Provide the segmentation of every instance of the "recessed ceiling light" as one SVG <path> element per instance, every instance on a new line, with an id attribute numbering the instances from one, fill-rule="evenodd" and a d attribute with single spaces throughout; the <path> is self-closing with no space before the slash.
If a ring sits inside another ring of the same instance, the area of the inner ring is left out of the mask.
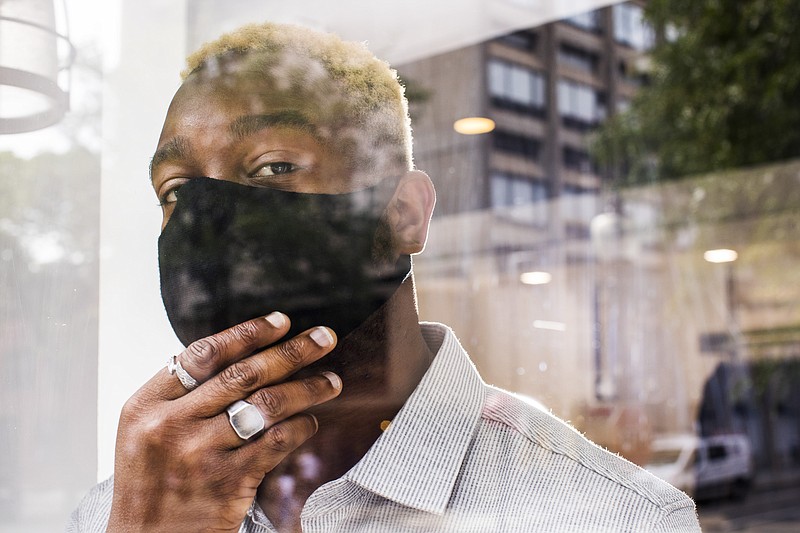
<path id="1" fill-rule="evenodd" d="M 533 323 L 534 328 L 541 329 L 551 330 L 556 331 L 566 331 L 566 324 L 562 322 L 541 320 L 535 320 Z"/>
<path id="2" fill-rule="evenodd" d="M 712 250 L 707 250 L 703 255 L 704 259 L 709 262 L 714 263 L 725 263 L 734 261 L 738 258 L 738 254 L 735 250 L 729 249 L 716 249 Z"/>
<path id="3" fill-rule="evenodd" d="M 454 130 L 460 134 L 469 135 L 474 135 L 486 133 L 493 131 L 495 128 L 495 122 L 489 118 L 481 117 L 468 117 L 457 120 L 454 124 Z"/>
<path id="4" fill-rule="evenodd" d="M 520 275 L 520 280 L 523 284 L 536 285 L 547 284 L 552 280 L 552 276 L 549 272 L 535 271 L 525 272 Z"/>

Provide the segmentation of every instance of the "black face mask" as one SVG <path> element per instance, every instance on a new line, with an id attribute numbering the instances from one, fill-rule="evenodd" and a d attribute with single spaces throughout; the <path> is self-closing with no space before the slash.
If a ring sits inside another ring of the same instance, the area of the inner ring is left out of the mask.
<path id="1" fill-rule="evenodd" d="M 276 311 L 284 312 L 292 321 L 290 337 L 318 324 L 331 327 L 342 340 L 390 298 L 410 272 L 410 256 L 386 260 L 390 238 L 381 217 L 386 206 L 379 193 L 383 185 L 348 194 L 303 194 L 242 185 L 222 180 L 196 178 L 181 187 L 174 210 L 158 241 L 162 299 L 174 331 L 184 345 L 250 319 Z"/>

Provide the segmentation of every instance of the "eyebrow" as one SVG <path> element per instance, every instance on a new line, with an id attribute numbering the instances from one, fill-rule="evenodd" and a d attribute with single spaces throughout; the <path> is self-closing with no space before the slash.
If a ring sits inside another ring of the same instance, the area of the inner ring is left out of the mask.
<path id="1" fill-rule="evenodd" d="M 316 136 L 316 131 L 311 122 L 300 113 L 295 111 L 285 111 L 271 114 L 247 115 L 238 118 L 229 125 L 229 131 L 235 140 L 240 140 L 266 128 L 278 126 L 290 127 L 304 131 Z M 151 182 L 153 177 L 153 170 L 159 165 L 169 161 L 176 161 L 188 159 L 191 154 L 191 149 L 187 137 L 179 136 L 167 142 L 154 153 L 149 165 L 149 174 Z"/>
<path id="2" fill-rule="evenodd" d="M 187 137 L 179 136 L 172 139 L 156 150 L 150 162 L 149 167 L 149 174 L 151 182 L 153 177 L 153 169 L 164 162 L 182 160 L 188 159 L 191 151 Z"/>

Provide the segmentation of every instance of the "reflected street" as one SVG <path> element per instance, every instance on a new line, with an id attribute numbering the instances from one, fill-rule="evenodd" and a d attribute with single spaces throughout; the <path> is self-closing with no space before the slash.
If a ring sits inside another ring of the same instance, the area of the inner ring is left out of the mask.
<path id="1" fill-rule="evenodd" d="M 752 492 L 744 501 L 718 500 L 697 503 L 702 530 L 707 533 L 720 532 L 787 533 L 800 531 L 800 486 Z"/>

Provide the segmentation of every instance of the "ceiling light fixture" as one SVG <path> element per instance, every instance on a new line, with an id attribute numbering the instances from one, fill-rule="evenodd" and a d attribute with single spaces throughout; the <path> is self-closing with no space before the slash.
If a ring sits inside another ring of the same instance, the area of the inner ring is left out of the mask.
<path id="1" fill-rule="evenodd" d="M 555 331 L 566 331 L 566 324 L 562 322 L 541 320 L 535 320 L 533 323 L 533 327 L 539 329 L 543 329 Z"/>
<path id="2" fill-rule="evenodd" d="M 520 280 L 523 284 L 532 285 L 540 285 L 549 283 L 552 279 L 552 275 L 550 273 L 541 271 L 533 271 L 529 272 L 525 272 L 520 275 Z"/>
<path id="3" fill-rule="evenodd" d="M 474 135 L 487 133 L 493 131 L 495 128 L 495 122 L 489 118 L 481 117 L 468 117 L 457 120 L 454 124 L 454 130 L 460 134 L 469 135 Z"/>
<path id="4" fill-rule="evenodd" d="M 56 8 L 54 0 L 27 0 L 14 2 L 0 2 L 0 104 L 0 134 L 22 133 L 45 128 L 59 122 L 69 108 L 69 69 L 75 56 L 75 50 L 68 37 L 56 30 Z M 61 6 L 66 22 L 66 5 Z"/>
<path id="5" fill-rule="evenodd" d="M 734 250 L 730 249 L 714 249 L 712 250 L 707 250 L 703 255 L 705 260 L 712 263 L 726 263 L 735 261 L 738 257 L 738 253 Z"/>

